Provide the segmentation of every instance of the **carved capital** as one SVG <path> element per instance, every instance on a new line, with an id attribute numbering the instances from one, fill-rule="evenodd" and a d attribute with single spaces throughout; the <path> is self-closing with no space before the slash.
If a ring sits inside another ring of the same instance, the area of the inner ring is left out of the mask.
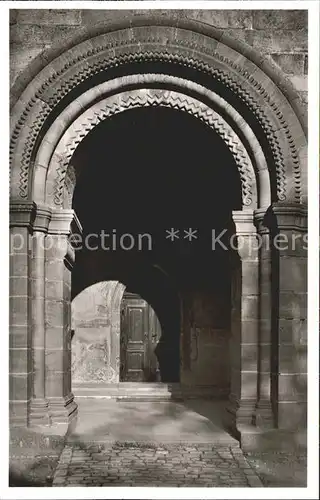
<path id="1" fill-rule="evenodd" d="M 274 203 L 271 208 L 278 229 L 281 230 L 288 230 L 286 231 L 294 230 L 306 232 L 307 230 L 307 208 L 300 204 L 293 204 Z"/>
<path id="2" fill-rule="evenodd" d="M 32 228 L 33 222 L 35 218 L 36 212 L 36 206 L 34 202 L 28 201 L 23 201 L 19 200 L 19 201 L 13 200 L 15 201 L 10 201 L 10 227 L 23 227 Z"/>
<path id="3" fill-rule="evenodd" d="M 45 205 L 43 205 L 35 204 L 35 217 L 33 223 L 33 231 L 43 232 L 45 233 L 48 231 L 49 225 L 51 218 L 52 212 L 51 208 Z"/>
<path id="4" fill-rule="evenodd" d="M 74 219 L 74 215 L 75 215 L 73 210 L 65 209 L 59 209 L 55 210 L 52 210 L 51 219 L 49 224 L 48 233 L 55 235 L 69 235 L 71 232 L 71 224 Z"/>
<path id="5" fill-rule="evenodd" d="M 237 235 L 246 236 L 246 235 L 250 236 L 256 234 L 256 229 L 254 223 L 253 211 L 232 211 L 232 218 L 235 225 Z"/>
<path id="6" fill-rule="evenodd" d="M 254 223 L 256 227 L 258 233 L 262 235 L 263 234 L 269 234 L 270 232 L 270 223 L 268 209 L 266 210 L 265 208 L 261 208 L 254 211 Z"/>

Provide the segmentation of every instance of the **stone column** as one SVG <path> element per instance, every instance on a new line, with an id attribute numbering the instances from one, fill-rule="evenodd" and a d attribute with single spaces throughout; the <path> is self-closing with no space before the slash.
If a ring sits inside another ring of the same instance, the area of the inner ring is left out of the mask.
<path id="1" fill-rule="evenodd" d="M 71 223 L 77 220 L 73 210 L 60 209 L 52 212 L 51 220 L 49 226 L 46 246 L 45 265 L 46 286 L 45 293 L 45 322 L 46 326 L 45 337 L 45 391 L 49 406 L 49 413 L 53 424 L 64 424 L 66 427 L 77 412 L 77 408 L 71 389 L 71 274 L 75 253 L 68 238 L 71 232 Z"/>
<path id="2" fill-rule="evenodd" d="M 306 208 L 302 205 L 277 203 L 272 205 L 272 209 L 275 219 L 275 235 L 273 240 L 278 259 L 278 274 L 277 285 L 279 290 L 277 307 L 278 321 L 278 328 L 274 339 L 276 359 L 276 375 L 274 379 L 273 398 L 276 404 L 277 414 L 277 424 L 279 429 L 293 432 L 301 437 L 305 445 L 305 431 L 307 423 L 307 272 L 307 244 L 306 240 L 307 232 Z"/>
<path id="3" fill-rule="evenodd" d="M 32 347 L 33 374 L 32 381 L 32 397 L 30 411 L 30 426 L 43 425 L 49 425 L 48 403 L 45 397 L 45 296 L 45 252 L 46 236 L 51 216 L 51 208 L 37 205 L 31 241 L 31 274 L 30 285 L 31 307 Z"/>
<path id="4" fill-rule="evenodd" d="M 272 281 L 273 270 L 272 267 L 272 259 L 271 236 L 268 219 L 268 211 L 265 209 L 257 209 L 254 214 L 254 218 L 259 238 L 259 278 L 260 286 L 259 315 L 258 348 L 258 391 L 256 408 L 255 423 L 258 428 L 265 429 L 275 428 L 274 414 L 271 401 L 271 385 L 272 363 L 272 327 L 274 323 L 272 319 L 272 302 L 273 298 Z"/>
<path id="5" fill-rule="evenodd" d="M 27 427 L 29 419 L 30 400 L 32 393 L 32 360 L 31 356 L 30 299 L 29 281 L 30 271 L 30 234 L 35 212 L 35 204 L 29 201 L 18 201 L 12 200 L 10 204 L 10 292 L 9 341 L 9 388 L 10 410 L 10 425 Z"/>
<path id="6" fill-rule="evenodd" d="M 258 362 L 258 333 L 259 289 L 258 242 L 255 227 L 253 223 L 253 211 L 233 211 L 233 217 L 235 232 L 231 247 L 235 246 L 235 238 L 237 245 L 237 250 L 230 250 L 233 262 L 232 294 L 231 329 L 230 353 L 231 357 L 231 386 L 230 403 L 227 409 L 229 414 L 229 424 L 237 437 L 241 437 L 242 432 L 246 432 L 254 423 L 254 417 L 257 394 Z"/>

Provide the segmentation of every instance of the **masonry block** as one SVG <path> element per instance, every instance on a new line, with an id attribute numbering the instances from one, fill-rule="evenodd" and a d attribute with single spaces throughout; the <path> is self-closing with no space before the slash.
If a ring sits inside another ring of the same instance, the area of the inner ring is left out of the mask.
<path id="1" fill-rule="evenodd" d="M 126 20 L 132 19 L 134 14 L 138 15 L 142 15 L 144 11 L 138 10 L 133 11 L 123 10 L 118 10 L 110 11 L 112 10 L 90 9 L 82 9 L 81 12 L 81 24 L 84 26 L 91 26 L 95 24 L 104 22 L 106 23 L 113 23 L 122 22 Z"/>
<path id="2" fill-rule="evenodd" d="M 294 319 L 296 320 L 305 319 L 307 315 L 307 295 L 304 293 L 296 293 L 293 291 L 289 291 L 283 292 L 281 291 L 279 295 L 279 301 L 280 299 L 279 308 L 279 317 L 285 319 Z M 292 288 L 294 288 L 294 283 L 290 280 Z"/>
<path id="3" fill-rule="evenodd" d="M 24 401 L 28 400 L 30 395 L 31 379 L 32 375 L 30 371 L 29 373 L 17 374 L 9 374 L 9 398 L 11 401 L 16 400 Z"/>
<path id="4" fill-rule="evenodd" d="M 29 233 L 27 228 L 17 227 L 10 227 L 10 254 L 15 255 L 23 254 L 27 254 L 29 246 Z"/>
<path id="5" fill-rule="evenodd" d="M 253 344 L 242 344 L 241 349 L 241 366 L 242 370 L 247 371 L 255 371 L 259 368 L 262 372 L 266 372 L 270 371 L 271 363 L 271 344 L 270 343 L 266 344 L 261 344 L 257 345 Z"/>
<path id="6" fill-rule="evenodd" d="M 257 393 L 257 371 L 255 370 L 249 371 L 245 371 L 242 369 L 240 374 L 241 380 L 241 398 L 250 399 L 256 399 Z"/>
<path id="7" fill-rule="evenodd" d="M 29 344 L 29 340 L 30 333 L 29 328 L 27 324 L 23 324 L 25 325 L 10 325 L 9 330 L 9 347 L 12 348 L 26 348 Z"/>
<path id="8" fill-rule="evenodd" d="M 31 25 L 35 24 L 41 26 L 41 25 L 60 26 L 70 26 L 79 25 L 81 22 L 81 11 L 76 9 L 20 9 L 15 13 L 17 13 L 16 20 L 19 24 L 27 24 Z"/>
<path id="9" fill-rule="evenodd" d="M 29 407 L 30 405 L 29 401 L 9 401 L 9 412 L 10 432 L 11 435 L 12 428 L 17 426 L 26 427 L 28 422 Z"/>
<path id="10" fill-rule="evenodd" d="M 9 369 L 10 373 L 14 373 L 18 374 L 22 373 L 26 373 L 29 371 L 31 364 L 31 350 L 27 346 L 22 348 L 10 348 L 9 353 Z"/>
<path id="11" fill-rule="evenodd" d="M 307 402 L 278 402 L 278 423 L 279 429 L 292 429 L 290 430 L 305 429 L 307 426 Z"/>
<path id="12" fill-rule="evenodd" d="M 259 285 L 259 271 L 258 264 L 254 262 L 243 262 L 242 267 L 242 293 L 245 295 L 255 294 L 258 289 Z"/>
<path id="13" fill-rule="evenodd" d="M 243 319 L 241 323 L 241 342 L 246 343 L 252 343 L 257 342 L 258 337 L 259 333 L 259 325 L 257 321 L 258 320 L 250 319 Z"/>
<path id="14" fill-rule="evenodd" d="M 9 316 L 10 320 L 10 324 L 15 325 L 23 325 L 27 323 L 28 317 L 28 296 L 16 296 L 10 297 L 9 304 L 10 310 L 10 314 Z"/>
<path id="15" fill-rule="evenodd" d="M 252 26 L 252 11 L 248 10 L 194 10 L 186 11 L 186 17 L 199 21 L 218 28 L 234 28 L 241 29 L 245 28 L 250 29 Z"/>
<path id="16" fill-rule="evenodd" d="M 60 348 L 56 349 L 46 349 L 45 354 L 45 360 L 46 372 L 47 374 L 58 371 L 59 372 L 63 372 L 64 370 L 64 365 L 63 361 L 64 353 L 64 349 L 58 349 Z"/>
<path id="17" fill-rule="evenodd" d="M 279 373 L 279 384 L 278 388 L 279 392 L 279 401 L 306 401 L 307 393 L 307 373 Z"/>
<path id="18" fill-rule="evenodd" d="M 295 75 L 301 75 L 305 74 L 305 53 L 276 53 L 270 55 L 274 61 L 286 74 Z"/>
<path id="19" fill-rule="evenodd" d="M 307 345 L 307 323 L 306 319 L 285 319 L 279 318 L 279 343 L 291 343 L 297 346 L 300 345 Z"/>
<path id="20" fill-rule="evenodd" d="M 302 345 L 284 344 L 281 343 L 279 346 L 279 368 L 282 373 L 286 372 L 287 373 L 307 373 L 307 349 L 306 345 Z"/>
<path id="21" fill-rule="evenodd" d="M 46 348 L 50 350 L 51 349 L 56 349 L 61 348 L 63 347 L 64 339 L 65 333 L 66 335 L 64 324 L 63 326 L 57 327 L 47 327 L 46 330 Z"/>
<path id="22" fill-rule="evenodd" d="M 48 398 L 53 397 L 63 397 L 64 395 L 64 373 L 60 371 L 51 371 L 46 374 L 46 395 Z"/>
<path id="23" fill-rule="evenodd" d="M 10 35 L 11 39 L 11 43 L 16 44 L 24 45 L 24 47 L 44 44 L 48 45 L 64 41 L 67 43 L 71 40 L 72 36 L 76 35 L 78 31 L 78 27 L 69 25 L 68 26 L 54 25 L 16 24 L 11 27 L 11 31 Z"/>
<path id="24" fill-rule="evenodd" d="M 64 290 L 65 286 L 64 282 L 61 280 L 50 280 L 46 279 L 45 287 L 45 291 L 46 297 L 49 300 L 61 300 L 63 297 Z"/>
<path id="25" fill-rule="evenodd" d="M 262 30 L 275 29 L 295 30 L 306 29 L 308 25 L 308 10 L 262 10 L 258 9 L 253 11 L 252 12 L 252 25 L 254 29 Z"/>
<path id="26" fill-rule="evenodd" d="M 291 30 L 271 28 L 267 30 L 248 30 L 246 34 L 246 42 L 250 44 L 255 49 L 267 54 L 274 53 L 290 52 L 294 46 L 295 52 L 305 52 L 308 50 L 307 41 L 307 31 L 303 29 L 297 31 Z"/>
<path id="27" fill-rule="evenodd" d="M 47 327 L 64 327 L 64 303 L 62 300 L 58 301 L 50 300 L 45 300 L 45 320 Z"/>
<path id="28" fill-rule="evenodd" d="M 296 91 L 303 92 L 308 92 L 308 76 L 306 75 L 293 75 L 289 77 L 289 79 L 293 85 L 293 86 Z"/>
<path id="29" fill-rule="evenodd" d="M 27 254 L 16 254 L 12 255 L 11 253 L 9 262 L 10 276 L 13 277 L 27 277 L 28 275 L 28 259 Z"/>
<path id="30" fill-rule="evenodd" d="M 25 295 L 29 294 L 28 293 L 28 278 L 26 277 L 10 277 L 9 288 L 10 296 Z"/>
<path id="31" fill-rule="evenodd" d="M 252 295 L 244 295 L 241 300 L 242 308 L 241 315 L 242 319 L 249 320 L 257 319 L 258 317 L 258 296 Z"/>

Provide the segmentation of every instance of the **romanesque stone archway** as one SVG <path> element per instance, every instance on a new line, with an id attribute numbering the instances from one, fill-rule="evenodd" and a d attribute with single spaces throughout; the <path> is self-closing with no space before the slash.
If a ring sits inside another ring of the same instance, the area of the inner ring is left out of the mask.
<path id="1" fill-rule="evenodd" d="M 238 253 L 239 261 L 234 274 L 234 293 L 232 335 L 231 425 L 240 434 L 243 444 L 261 429 L 279 428 L 291 432 L 296 429 L 305 409 L 305 387 L 293 394 L 294 369 L 280 347 L 283 342 L 293 348 L 296 329 L 304 329 L 306 290 L 304 279 L 305 252 L 302 247 L 274 252 L 269 243 L 272 235 L 280 231 L 290 240 L 293 234 L 305 232 L 306 172 L 306 140 L 294 95 L 284 84 L 278 85 L 267 64 L 246 47 L 224 38 L 218 30 L 198 31 L 195 26 L 152 25 L 154 35 L 150 38 L 150 25 L 143 23 L 96 36 L 70 48 L 41 70 L 16 101 L 12 113 L 11 158 L 11 224 L 13 237 L 21 237 L 26 244 L 12 256 L 12 277 L 25 280 L 24 293 L 12 293 L 11 336 L 13 340 L 11 386 L 12 421 L 18 425 L 53 422 L 67 424 L 76 411 L 71 391 L 70 366 L 64 362 L 70 346 L 70 282 L 74 252 L 68 238 L 70 232 L 81 232 L 81 225 L 71 207 L 72 194 L 76 180 L 76 173 L 70 164 L 70 158 L 82 139 L 102 120 L 132 107 L 163 106 L 186 112 L 203 121 L 221 137 L 233 155 L 241 181 L 243 210 L 232 213 L 236 235 L 244 243 Z M 258 238 L 266 243 L 260 251 L 254 243 Z M 23 348 L 19 353 L 18 338 L 24 338 Z M 288 424 L 288 416 L 295 412 L 298 416 Z M 271 262 L 277 262 L 277 272 L 271 271 Z M 43 240 L 52 242 L 48 248 L 43 245 Z M 288 273 L 288 266 L 295 269 L 296 273 Z M 113 81 L 108 75 L 112 69 Z M 22 365 L 17 373 L 17 363 Z"/>
<path id="2" fill-rule="evenodd" d="M 217 87 L 230 90 L 240 102 L 245 104 L 245 113 L 253 119 L 266 137 L 277 172 L 277 189 L 278 199 L 297 201 L 306 194 L 301 191 L 300 161 L 305 161 L 306 149 L 306 142 L 300 122 L 286 98 L 265 71 L 249 59 L 256 60 L 254 51 L 249 52 L 240 43 L 239 48 L 243 53 L 240 59 L 237 51 L 220 41 L 213 53 L 206 46 L 207 37 L 202 34 L 173 27 L 158 26 L 154 28 L 158 35 L 153 41 L 148 38 L 149 26 L 121 30 L 120 39 L 113 37 L 112 33 L 101 35 L 79 45 L 68 52 L 68 64 L 63 56 L 53 65 L 58 69 L 45 68 L 33 83 L 25 91 L 16 105 L 13 113 L 11 150 L 13 164 L 15 157 L 20 155 L 22 162 L 20 174 L 21 183 L 13 181 L 13 189 L 19 190 L 22 198 L 26 198 L 28 194 L 28 163 L 35 153 L 34 146 L 43 129 L 42 125 L 46 122 L 46 130 L 51 109 L 57 107 L 62 98 L 67 105 L 65 96 L 82 82 L 109 67 L 145 62 L 172 63 L 171 72 L 178 65 L 186 66 L 199 71 L 198 80 L 203 73 L 210 75 Z M 23 125 L 25 141 L 16 140 Z M 260 61 L 260 65 L 269 70 L 266 61 Z M 33 127 L 27 130 L 26 117 Z M 72 61 L 80 61 L 71 71 Z M 193 52 L 196 47 L 199 58 L 194 58 Z M 213 40 L 217 36 L 217 32 L 213 31 Z M 18 181 L 19 171 L 13 179 Z M 165 52 L 161 42 L 166 42 Z M 175 40 L 179 40 L 178 48 Z M 294 104 L 294 94 L 291 100 Z"/>

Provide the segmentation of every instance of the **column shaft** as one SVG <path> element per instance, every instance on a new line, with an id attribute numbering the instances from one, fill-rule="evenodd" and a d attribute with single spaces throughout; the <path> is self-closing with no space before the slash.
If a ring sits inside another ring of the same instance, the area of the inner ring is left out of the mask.
<path id="1" fill-rule="evenodd" d="M 273 205 L 272 209 L 275 217 L 277 236 L 275 244 L 278 255 L 278 286 L 279 290 L 278 307 L 277 369 L 276 389 L 273 394 L 277 405 L 277 424 L 280 429 L 298 432 L 305 430 L 307 423 L 307 298 L 307 272 L 306 211 L 301 205 L 284 205 L 279 203 Z"/>
<path id="2" fill-rule="evenodd" d="M 232 302 L 231 341 L 231 363 L 232 367 L 231 380 L 231 390 L 229 412 L 231 416 L 231 426 L 239 433 L 244 426 L 249 426 L 253 424 L 257 396 L 258 358 L 258 323 L 259 289 L 258 244 L 255 228 L 253 224 L 253 212 L 233 212 L 237 241 L 237 251 L 234 260 L 232 291 Z"/>
<path id="3" fill-rule="evenodd" d="M 29 420 L 30 401 L 32 393 L 32 368 L 31 345 L 30 310 L 30 292 L 29 288 L 30 272 L 30 233 L 35 206 L 32 202 L 10 201 L 10 297 L 9 334 L 9 385 L 10 425 L 27 427 Z"/>
<path id="4" fill-rule="evenodd" d="M 275 312 L 273 305 L 276 296 L 273 292 L 272 287 L 272 244 L 270 232 L 266 219 L 266 210 L 260 209 L 255 211 L 255 221 L 259 237 L 259 272 L 260 290 L 259 313 L 259 330 L 258 353 L 258 396 L 255 419 L 256 426 L 260 428 L 274 428 L 275 424 L 271 393 L 272 373 L 275 369 L 272 362 L 273 355 L 272 338 L 272 328 L 275 323 L 272 318 Z"/>
<path id="5" fill-rule="evenodd" d="M 45 292 L 45 272 L 44 260 L 45 252 L 44 248 L 45 242 L 45 234 L 37 231 L 32 234 L 32 265 L 30 285 L 31 293 L 31 301 L 32 339 L 33 367 L 33 391 L 31 405 L 30 425 L 36 425 L 49 424 L 48 404 L 45 398 L 45 312 L 44 308 Z"/>

